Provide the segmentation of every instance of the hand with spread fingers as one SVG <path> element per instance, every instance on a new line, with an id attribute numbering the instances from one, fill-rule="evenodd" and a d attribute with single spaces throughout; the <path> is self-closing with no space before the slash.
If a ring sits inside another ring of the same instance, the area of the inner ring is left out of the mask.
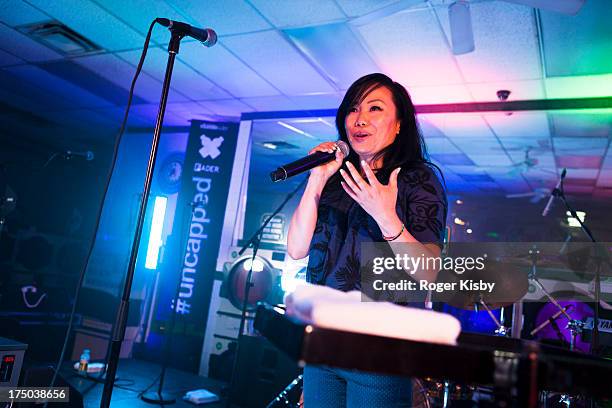
<path id="1" fill-rule="evenodd" d="M 362 160 L 361 165 L 368 181 L 363 179 L 358 170 L 348 160 L 346 165 L 349 172 L 342 169 L 340 171 L 344 181 L 340 183 L 348 195 L 352 198 L 369 214 L 376 220 L 379 225 L 387 220 L 397 217 L 396 210 L 396 206 L 398 190 L 397 180 L 400 168 L 395 169 L 390 176 L 388 184 L 385 185 L 379 182 L 374 173 L 367 163 Z"/>

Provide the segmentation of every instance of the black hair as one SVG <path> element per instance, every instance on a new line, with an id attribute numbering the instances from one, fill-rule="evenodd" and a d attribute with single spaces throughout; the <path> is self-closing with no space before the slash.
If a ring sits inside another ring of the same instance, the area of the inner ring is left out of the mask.
<path id="1" fill-rule="evenodd" d="M 345 125 L 345 120 L 352 107 L 359 105 L 368 94 L 381 87 L 386 87 L 391 92 L 393 101 L 395 105 L 400 128 L 399 132 L 394 141 L 374 157 L 374 163 L 382 157 L 382 166 L 379 170 L 384 179 L 397 167 L 411 167 L 424 164 L 435 166 L 429 160 L 425 143 L 416 119 L 416 111 L 409 94 L 403 86 L 382 73 L 374 73 L 362 77 L 355 81 L 348 89 L 337 111 L 336 122 L 339 138 L 348 144 L 348 138 Z M 352 149 L 347 159 L 357 168 L 360 168 L 358 155 Z"/>

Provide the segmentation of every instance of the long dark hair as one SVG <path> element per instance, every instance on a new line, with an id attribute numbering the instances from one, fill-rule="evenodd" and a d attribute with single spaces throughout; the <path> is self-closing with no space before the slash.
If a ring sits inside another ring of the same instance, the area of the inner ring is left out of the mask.
<path id="1" fill-rule="evenodd" d="M 381 179 L 386 180 L 394 169 L 398 167 L 407 168 L 419 165 L 431 165 L 439 170 L 429 159 L 425 143 L 417 122 L 415 108 L 407 90 L 401 85 L 382 73 L 374 73 L 362 77 L 355 81 L 348 89 L 338 109 L 336 117 L 336 125 L 340 140 L 349 143 L 345 125 L 345 120 L 352 107 L 361 103 L 369 93 L 378 88 L 385 87 L 390 90 L 396 108 L 397 118 L 400 124 L 400 130 L 394 141 L 375 156 L 374 162 L 382 157 L 382 166 L 377 173 Z M 359 157 L 352 149 L 347 159 L 359 169 Z"/>

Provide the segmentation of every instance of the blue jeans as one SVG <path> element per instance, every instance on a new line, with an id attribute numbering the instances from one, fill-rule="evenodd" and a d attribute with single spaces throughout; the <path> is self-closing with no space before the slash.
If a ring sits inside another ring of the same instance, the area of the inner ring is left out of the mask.
<path id="1" fill-rule="evenodd" d="M 304 369 L 304 408 L 365 408 L 369 407 L 384 408 L 403 408 L 412 406 L 412 386 L 409 378 L 375 374 L 320 366 L 307 365 Z"/>

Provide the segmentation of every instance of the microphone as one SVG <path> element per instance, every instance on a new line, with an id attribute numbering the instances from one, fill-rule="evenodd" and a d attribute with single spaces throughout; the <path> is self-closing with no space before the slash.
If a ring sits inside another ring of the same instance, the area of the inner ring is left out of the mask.
<path id="1" fill-rule="evenodd" d="M 90 161 L 94 159 L 94 154 L 92 151 L 76 152 L 70 150 L 66 150 L 68 151 L 63 152 L 63 155 L 66 160 L 70 160 L 74 157 L 81 157 L 86 159 L 84 160 Z"/>
<path id="2" fill-rule="evenodd" d="M 331 153 L 318 151 L 300 159 L 278 168 L 274 171 L 270 173 L 271 180 L 274 182 L 281 181 L 298 174 L 302 173 L 320 165 L 327 163 L 335 159 L 335 151 Z M 337 148 L 341 151 L 345 158 L 349 153 L 349 147 L 344 141 L 337 141 L 336 144 Z"/>
<path id="3" fill-rule="evenodd" d="M 560 190 L 559 189 L 561 186 L 565 177 L 567 172 L 566 168 L 564 168 L 561 175 L 559 180 L 554 190 L 552 191 L 546 206 L 545 207 L 542 213 L 543 217 L 547 216 L 551 209 L 554 198 L 560 194 Z"/>
<path id="4" fill-rule="evenodd" d="M 186 35 L 195 39 L 201 42 L 205 46 L 210 47 L 216 44 L 217 40 L 217 35 L 215 31 L 209 28 L 204 29 L 196 28 L 188 24 L 171 20 L 164 18 L 157 18 L 156 21 L 163 26 L 169 28 L 169 30 L 178 32 L 181 34 Z"/>

